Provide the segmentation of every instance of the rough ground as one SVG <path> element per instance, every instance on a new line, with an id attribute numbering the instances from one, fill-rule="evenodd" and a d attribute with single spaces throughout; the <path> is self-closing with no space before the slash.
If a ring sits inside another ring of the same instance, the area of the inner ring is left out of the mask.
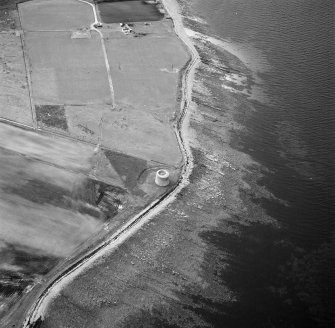
<path id="1" fill-rule="evenodd" d="M 26 69 L 22 49 L 22 43 L 20 33 L 17 31 L 11 30 L 13 31 L 4 31 L 0 33 L 0 103 L 0 117 L 31 126 L 32 126 L 32 117 L 31 106 L 29 96 L 29 91 L 26 74 Z"/>

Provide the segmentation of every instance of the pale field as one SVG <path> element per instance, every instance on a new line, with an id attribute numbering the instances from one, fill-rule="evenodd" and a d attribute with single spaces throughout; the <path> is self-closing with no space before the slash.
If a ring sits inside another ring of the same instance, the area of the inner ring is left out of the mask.
<path id="1" fill-rule="evenodd" d="M 177 106 L 176 96 L 179 78 L 179 72 L 186 63 L 189 57 L 188 53 L 182 43 L 174 34 L 170 34 L 139 37 L 135 38 L 126 36 L 121 38 L 109 36 L 106 42 L 106 46 L 109 59 L 115 92 L 116 101 L 120 106 L 125 105 L 130 105 L 138 108 L 143 107 L 159 116 L 164 121 L 170 119 Z"/>
<path id="2" fill-rule="evenodd" d="M 105 140 L 118 140 L 118 146 L 128 152 L 139 157 L 176 166 L 180 164 L 182 159 L 177 140 L 172 127 L 172 123 L 175 113 L 179 111 L 177 99 L 177 90 L 180 77 L 180 71 L 186 63 L 189 57 L 181 41 L 173 34 L 166 33 L 162 36 L 148 36 L 136 38 L 126 36 L 122 37 L 107 35 L 106 46 L 111 69 L 117 110 L 106 115 L 106 123 L 104 133 Z"/>
<path id="3" fill-rule="evenodd" d="M 27 50 L 32 71 L 31 75 L 32 81 L 32 91 L 35 104 L 80 104 L 103 103 L 110 102 L 111 98 L 106 69 L 105 65 L 100 41 L 97 33 L 92 33 L 92 39 L 71 39 L 71 32 L 26 32 L 25 35 Z"/>
<path id="4" fill-rule="evenodd" d="M 19 11 L 23 30 L 30 31 L 45 30 L 43 31 L 58 30 L 72 30 L 84 27 L 88 27 L 94 20 L 93 12 L 90 6 L 75 0 L 35 0 L 22 3 L 19 4 Z"/>
<path id="5" fill-rule="evenodd" d="M 93 155 L 94 146 L 74 142 L 68 139 L 51 137 L 44 135 L 37 134 L 31 131 L 27 131 L 4 124 L 0 124 L 0 147 L 6 149 L 7 149 L 23 155 L 22 156 L 33 158 L 43 162 L 47 162 L 65 169 L 85 173 L 89 171 L 91 166 L 90 161 Z"/>
<path id="6" fill-rule="evenodd" d="M 65 140 L 50 138 L 1 124 L 0 129 L 0 216 L 0 240 L 5 243 L 22 246 L 40 253 L 63 257 L 71 253 L 75 247 L 101 228 L 101 223 L 97 219 L 78 212 L 64 205 L 64 197 L 69 199 L 69 205 L 77 188 L 85 182 L 86 177 L 83 173 L 88 173 L 91 169 L 90 159 L 92 155 L 90 147 L 76 144 L 72 145 L 69 141 Z"/>
<path id="7" fill-rule="evenodd" d="M 28 86 L 23 54 L 20 36 L 15 34 L 15 32 L 4 32 L 0 34 L 0 112 L 0 117 L 14 121 L 31 126 L 32 126 L 32 117 Z"/>
<path id="8" fill-rule="evenodd" d="M 94 218 L 87 215 L 53 206 L 49 205 L 41 205 L 22 200 L 22 198 L 13 196 L 8 199 L 0 199 L 0 223 L 1 227 L 0 236 L 0 240 L 8 244 L 23 247 L 25 248 L 27 253 L 49 256 L 53 256 L 61 258 L 71 254 L 76 247 L 101 229 L 102 225 L 99 221 Z"/>
<path id="9" fill-rule="evenodd" d="M 66 113 L 69 129 L 72 135 L 78 136 L 83 139 L 98 142 L 100 134 L 100 129 L 99 125 L 102 116 L 103 120 L 101 131 L 103 145 L 114 150 L 147 160 L 174 166 L 179 165 L 182 159 L 178 144 L 174 133 L 171 126 L 159 119 L 156 114 L 142 108 L 128 106 L 119 110 L 111 111 L 108 106 L 91 105 L 89 106 L 66 106 Z M 83 131 L 82 126 L 90 129 L 91 133 L 87 133 Z"/>

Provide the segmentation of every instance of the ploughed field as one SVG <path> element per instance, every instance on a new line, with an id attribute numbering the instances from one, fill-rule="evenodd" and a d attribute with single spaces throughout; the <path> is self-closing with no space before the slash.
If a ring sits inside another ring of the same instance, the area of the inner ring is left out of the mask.
<path id="1" fill-rule="evenodd" d="M 159 10 L 155 4 L 152 3 L 155 1 L 146 1 L 150 3 L 145 3 L 145 1 L 138 0 L 122 1 L 117 1 L 111 0 L 103 1 L 97 1 L 101 19 L 105 23 L 137 22 L 150 21 L 156 21 L 162 19 L 164 16 Z"/>
<path id="2" fill-rule="evenodd" d="M 160 7 L 138 1 L 128 1 L 126 13 L 134 12 L 134 8 L 141 7 L 140 16 L 131 16 L 133 33 L 126 35 L 118 24 L 104 24 L 100 34 L 89 29 L 94 20 L 92 7 L 76 0 L 35 0 L 20 3 L 17 10 L 15 6 L 0 8 L 0 65 L 0 195 L 0 321 L 15 312 L 34 286 L 42 285 L 68 261 L 115 231 L 154 199 L 163 194 L 177 181 L 182 158 L 173 126 L 179 111 L 178 90 L 180 75 L 189 58 L 186 49 L 174 33 L 172 23 L 159 12 Z M 154 184 L 155 172 L 161 168 L 169 169 L 171 179 L 170 187 L 162 188 Z M 97 6 L 102 19 L 102 3 Z M 112 85 L 109 80 L 107 62 L 110 69 Z M 122 4 L 117 2 L 107 2 L 106 6 L 112 4 Z"/>
<path id="3" fill-rule="evenodd" d="M 66 139 L 48 137 L 0 123 L 0 254 L 0 315 L 5 314 L 8 309 L 27 288 L 42 280 L 44 275 L 61 260 L 72 253 L 76 247 L 89 239 L 92 235 L 97 233 L 108 220 L 118 212 L 120 207 L 127 201 L 127 191 L 121 187 L 122 183 L 118 175 L 114 174 L 114 187 L 109 186 L 110 192 L 109 206 L 108 211 L 100 206 L 97 201 L 103 188 L 103 182 L 95 179 L 93 173 L 98 173 L 102 177 L 101 168 L 97 169 L 97 156 L 93 151 L 93 146 L 74 143 Z"/>

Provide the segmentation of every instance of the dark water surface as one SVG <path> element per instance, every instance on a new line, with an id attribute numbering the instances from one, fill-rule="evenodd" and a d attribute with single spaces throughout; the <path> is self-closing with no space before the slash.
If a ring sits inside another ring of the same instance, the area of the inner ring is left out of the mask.
<path id="1" fill-rule="evenodd" d="M 249 98 L 251 111 L 244 122 L 247 133 L 239 135 L 240 149 L 248 154 L 265 168 L 264 178 L 258 180 L 258 184 L 262 185 L 281 201 L 263 199 L 260 204 L 270 216 L 277 220 L 281 227 L 276 233 L 262 226 L 246 228 L 240 239 L 223 235 L 219 244 L 224 249 L 235 250 L 241 261 L 240 270 L 250 270 L 258 276 L 246 276 L 236 271 L 224 280 L 246 297 L 241 297 L 235 315 L 232 309 L 223 308 L 227 327 L 244 327 L 242 315 L 264 316 L 258 321 L 250 321 L 251 326 L 278 327 L 299 327 L 328 326 L 335 316 L 331 308 L 334 303 L 334 236 L 335 214 L 334 179 L 335 139 L 335 71 L 334 22 L 335 13 L 333 1 L 299 0 L 270 1 L 266 0 L 243 1 L 223 0 L 192 0 L 193 14 L 202 18 L 209 24 L 209 33 L 216 35 L 238 50 L 245 64 L 253 73 L 253 95 Z M 279 266 L 283 269 L 282 280 L 275 283 L 283 288 L 282 294 L 288 294 L 285 305 L 275 298 L 268 299 L 262 279 L 276 280 Z M 250 240 L 263 240 L 265 249 L 257 253 L 263 258 L 251 263 L 245 248 Z M 291 245 L 279 250 L 274 248 L 274 241 Z M 270 260 L 275 257 L 277 264 Z"/>
<path id="2" fill-rule="evenodd" d="M 248 124 L 253 138 L 244 145 L 256 159 L 275 172 L 269 181 L 263 181 L 276 196 L 289 202 L 291 208 L 283 213 L 272 212 L 273 216 L 281 215 L 282 220 L 289 221 L 291 232 L 305 246 L 314 246 L 330 238 L 334 227 L 334 169 L 335 115 L 334 60 L 335 56 L 334 41 L 334 12 L 330 1 L 283 1 L 277 2 L 260 0 L 256 1 L 226 1 L 210 0 L 199 3 L 203 15 L 220 37 L 239 43 L 249 56 L 249 61 L 257 63 L 252 67 L 260 67 L 258 74 L 264 95 L 260 102 L 252 102 L 257 111 Z M 250 49 L 261 55 L 253 59 L 253 53 Z"/>

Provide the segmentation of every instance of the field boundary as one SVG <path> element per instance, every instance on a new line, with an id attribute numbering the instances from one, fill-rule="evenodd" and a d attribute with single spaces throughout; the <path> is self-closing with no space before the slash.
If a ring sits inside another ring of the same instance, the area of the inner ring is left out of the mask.
<path id="1" fill-rule="evenodd" d="M 32 83 L 30 74 L 31 70 L 31 66 L 28 55 L 26 49 L 24 37 L 24 32 L 22 28 L 22 21 L 20 13 L 18 6 L 18 3 L 16 3 L 16 9 L 18 14 L 20 26 L 21 30 L 20 31 L 19 30 L 22 49 L 22 53 L 26 72 L 26 76 L 27 80 L 29 97 L 30 102 L 31 112 L 33 127 L 36 131 L 37 129 L 37 121 L 32 92 Z"/>

